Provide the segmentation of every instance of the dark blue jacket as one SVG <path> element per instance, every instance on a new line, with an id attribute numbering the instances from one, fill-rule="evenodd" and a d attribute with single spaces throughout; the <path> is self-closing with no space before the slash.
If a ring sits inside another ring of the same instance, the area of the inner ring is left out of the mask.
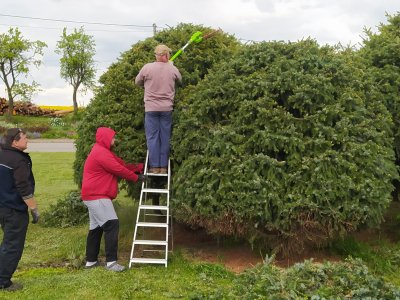
<path id="1" fill-rule="evenodd" d="M 0 207 L 12 208 L 21 211 L 26 211 L 28 208 L 24 200 L 34 197 L 35 182 L 32 170 L 32 163 L 30 155 L 12 147 L 2 146 L 0 153 Z"/>

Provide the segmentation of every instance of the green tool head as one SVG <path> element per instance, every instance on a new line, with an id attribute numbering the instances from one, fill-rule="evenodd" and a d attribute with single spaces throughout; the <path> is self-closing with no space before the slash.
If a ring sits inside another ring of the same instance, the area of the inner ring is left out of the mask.
<path id="1" fill-rule="evenodd" d="M 202 37 L 202 32 L 198 31 L 196 32 L 191 36 L 190 41 L 191 42 L 199 43 L 201 42 L 203 38 Z"/>

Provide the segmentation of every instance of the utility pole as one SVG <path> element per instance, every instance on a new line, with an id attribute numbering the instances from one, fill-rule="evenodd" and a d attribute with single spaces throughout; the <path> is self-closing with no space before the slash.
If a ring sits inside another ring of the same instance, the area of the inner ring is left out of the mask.
<path id="1" fill-rule="evenodd" d="M 157 33 L 157 27 L 155 23 L 153 23 L 153 35 L 155 36 Z"/>

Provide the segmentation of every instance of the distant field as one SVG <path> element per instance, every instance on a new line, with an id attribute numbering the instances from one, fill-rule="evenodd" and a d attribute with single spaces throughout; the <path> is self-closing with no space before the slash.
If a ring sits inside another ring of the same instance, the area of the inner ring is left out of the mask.
<path id="1" fill-rule="evenodd" d="M 43 109 L 49 109 L 58 111 L 63 110 L 73 110 L 73 106 L 60 106 L 44 105 L 40 105 L 39 107 Z"/>

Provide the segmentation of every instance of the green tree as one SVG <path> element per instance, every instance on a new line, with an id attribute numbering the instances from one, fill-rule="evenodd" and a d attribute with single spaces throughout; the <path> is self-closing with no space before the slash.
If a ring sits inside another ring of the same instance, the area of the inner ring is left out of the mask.
<path id="1" fill-rule="evenodd" d="M 24 38 L 18 28 L 10 28 L 7 33 L 0 34 L 0 76 L 6 87 L 9 105 L 8 112 L 10 116 L 13 114 L 14 105 L 14 101 L 18 96 L 23 100 L 29 100 L 34 92 L 38 90 L 39 86 L 34 80 L 31 84 L 29 84 L 19 81 L 21 77 L 28 77 L 30 64 L 39 67 L 41 63 L 41 58 L 43 55 L 43 48 L 48 46 L 43 42 L 38 40 L 36 41 L 30 41 Z"/>
<path id="2" fill-rule="evenodd" d="M 83 27 L 78 30 L 75 28 L 72 34 L 67 34 L 67 30 L 65 27 L 61 38 L 57 43 L 56 53 L 61 55 L 60 61 L 61 69 L 60 71 L 61 77 L 73 86 L 73 99 L 74 113 L 78 113 L 77 93 L 82 84 L 84 88 L 83 91 L 89 88 L 93 87 L 96 73 L 94 60 L 95 50 L 95 43 L 92 36 L 85 34 Z"/>

